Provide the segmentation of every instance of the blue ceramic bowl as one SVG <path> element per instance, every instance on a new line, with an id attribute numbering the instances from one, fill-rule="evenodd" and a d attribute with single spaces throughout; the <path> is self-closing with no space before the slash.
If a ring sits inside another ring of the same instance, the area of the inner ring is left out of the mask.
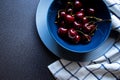
<path id="1" fill-rule="evenodd" d="M 59 45 L 67 50 L 77 53 L 86 53 L 94 50 L 100 46 L 108 37 L 110 33 L 111 29 L 111 22 L 100 22 L 98 25 L 97 30 L 96 30 L 91 42 L 87 44 L 71 44 L 65 41 L 59 37 L 57 32 L 58 28 L 59 27 L 55 24 L 55 20 L 57 15 L 58 10 L 64 7 L 63 4 L 64 4 L 64 0 L 54 0 L 52 4 L 50 6 L 48 11 L 47 20 L 48 29 L 50 33 L 53 38 Z M 111 19 L 110 14 L 108 8 L 102 0 L 80 0 L 82 1 L 84 6 L 88 6 L 93 7 L 96 11 L 96 12 L 95 16 L 103 19 Z M 89 6 L 88 4 L 89 2 Z"/>

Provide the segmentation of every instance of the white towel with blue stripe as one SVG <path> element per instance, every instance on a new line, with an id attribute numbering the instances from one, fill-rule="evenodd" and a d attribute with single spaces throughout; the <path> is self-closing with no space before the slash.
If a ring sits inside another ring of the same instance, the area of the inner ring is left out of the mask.
<path id="1" fill-rule="evenodd" d="M 97 59 L 91 61 L 85 62 L 75 62 L 62 59 L 56 61 L 48 66 L 48 68 L 53 75 L 57 80 L 120 80 L 120 0 L 103 0 L 109 8 L 111 13 L 112 22 L 113 30 L 114 30 L 119 33 L 115 36 L 119 36 L 118 37 L 112 47 L 102 56 Z"/>

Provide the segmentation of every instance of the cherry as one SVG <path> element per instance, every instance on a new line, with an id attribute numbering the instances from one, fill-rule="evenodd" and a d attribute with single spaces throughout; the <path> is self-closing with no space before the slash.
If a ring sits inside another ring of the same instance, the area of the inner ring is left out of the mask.
<path id="1" fill-rule="evenodd" d="M 72 8 L 68 8 L 67 11 L 68 14 L 72 14 L 73 13 L 73 9 Z"/>
<path id="2" fill-rule="evenodd" d="M 79 43 L 81 39 L 82 38 L 78 35 L 76 35 L 74 39 L 73 37 L 73 42 L 75 43 Z"/>
<path id="3" fill-rule="evenodd" d="M 76 9 L 80 9 L 82 7 L 82 3 L 80 1 L 76 0 L 74 3 L 75 10 Z"/>
<path id="4" fill-rule="evenodd" d="M 90 15 L 94 15 L 95 14 L 95 10 L 93 8 L 89 8 L 88 11 L 89 16 Z"/>
<path id="5" fill-rule="evenodd" d="M 83 19 L 84 15 L 84 13 L 80 11 L 76 13 L 75 16 L 77 19 Z"/>
<path id="6" fill-rule="evenodd" d="M 65 21 L 68 23 L 70 23 L 74 22 L 75 19 L 74 16 L 67 14 L 65 17 Z"/>
<path id="7" fill-rule="evenodd" d="M 63 37 L 67 35 L 68 31 L 68 29 L 61 27 L 59 27 L 58 30 L 58 34 Z"/>
<path id="8" fill-rule="evenodd" d="M 82 9 L 81 7 L 80 12 L 83 12 L 84 14 L 85 11 L 83 7 Z"/>
<path id="9" fill-rule="evenodd" d="M 60 11 L 59 13 L 59 17 L 64 18 L 66 16 L 66 12 L 64 11 Z"/>
<path id="10" fill-rule="evenodd" d="M 87 17 L 83 17 L 83 19 L 82 20 L 84 24 L 88 22 L 88 18 Z"/>
<path id="11" fill-rule="evenodd" d="M 74 44 L 82 43 L 86 43 L 90 42 L 93 34 L 97 27 L 96 24 L 97 21 L 102 21 L 102 19 L 95 17 L 95 9 L 90 7 L 83 7 L 83 5 L 81 1 L 79 0 L 67 0 L 67 1 L 62 3 L 64 3 L 63 6 L 65 7 L 59 10 L 57 15 L 59 15 L 56 18 L 56 22 L 54 22 L 58 25 L 58 29 L 57 31 L 59 36 L 63 39 L 71 43 L 76 43 Z"/>
<path id="12" fill-rule="evenodd" d="M 81 24 L 83 23 L 79 23 L 76 21 L 74 21 L 74 25 L 73 25 L 75 29 L 81 29 L 83 25 Z"/>
<path id="13" fill-rule="evenodd" d="M 77 36 L 77 31 L 74 29 L 72 28 L 68 30 L 68 37 L 72 39 L 75 38 L 76 34 Z"/>
<path id="14" fill-rule="evenodd" d="M 86 23 L 83 28 L 84 32 L 88 33 L 92 33 L 96 28 L 97 27 L 93 24 Z"/>

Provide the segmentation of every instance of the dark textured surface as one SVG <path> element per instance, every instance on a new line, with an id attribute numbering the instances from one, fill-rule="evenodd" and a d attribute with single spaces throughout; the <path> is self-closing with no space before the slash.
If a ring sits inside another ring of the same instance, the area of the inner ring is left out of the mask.
<path id="1" fill-rule="evenodd" d="M 38 2 L 39 4 L 39 0 L 0 0 L 0 80 L 51 80 L 55 79 L 53 77 L 47 68 L 47 66 L 53 62 L 58 58 L 52 54 L 43 44 L 38 35 L 35 22 L 35 18 Z"/>

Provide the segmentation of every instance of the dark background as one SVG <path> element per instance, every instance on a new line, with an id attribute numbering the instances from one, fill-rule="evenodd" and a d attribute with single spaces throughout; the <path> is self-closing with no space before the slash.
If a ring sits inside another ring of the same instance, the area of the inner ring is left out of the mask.
<path id="1" fill-rule="evenodd" d="M 50 64 L 57 60 L 58 58 L 49 51 L 44 45 L 40 39 L 36 29 L 35 18 L 37 8 L 39 1 L 40 0 L 0 0 L 0 80 L 52 80 L 54 79 L 52 75 L 49 71 L 47 67 Z"/>

